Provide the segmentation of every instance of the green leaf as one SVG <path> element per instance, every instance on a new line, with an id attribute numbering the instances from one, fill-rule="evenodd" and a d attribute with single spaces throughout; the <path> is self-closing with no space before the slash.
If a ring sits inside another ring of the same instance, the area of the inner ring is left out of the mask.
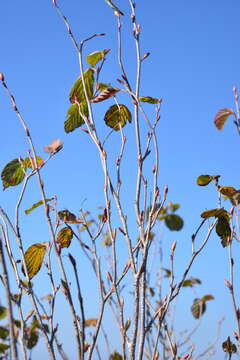
<path id="1" fill-rule="evenodd" d="M 97 88 L 100 92 L 110 87 L 111 88 L 112 87 L 110 83 L 106 84 L 106 83 L 99 82 L 98 84 L 97 82 Z"/>
<path id="2" fill-rule="evenodd" d="M 190 278 L 185 280 L 182 285 L 184 287 L 192 287 L 197 284 L 201 284 L 201 280 L 197 278 L 190 277 Z"/>
<path id="3" fill-rule="evenodd" d="M 101 51 L 97 51 L 92 53 L 87 56 L 86 60 L 90 65 L 90 66 L 94 67 L 98 62 L 104 58 L 106 54 L 111 50 L 109 49 L 105 49 Z"/>
<path id="4" fill-rule="evenodd" d="M 174 203 L 170 202 L 169 201 L 168 206 L 169 211 L 174 212 L 180 208 L 180 204 L 176 204 Z"/>
<path id="5" fill-rule="evenodd" d="M 24 167 L 32 169 L 33 168 L 35 168 L 34 163 L 34 158 L 32 157 L 27 157 L 27 159 L 26 157 L 24 161 L 23 164 L 24 162 Z M 37 166 L 40 167 L 42 166 L 44 161 L 43 160 L 40 156 L 36 156 Z"/>
<path id="6" fill-rule="evenodd" d="M 112 128 L 116 131 L 120 130 L 122 128 L 126 125 L 127 121 L 131 123 L 132 119 L 131 113 L 125 105 L 120 104 L 118 105 L 114 105 L 109 108 L 105 115 L 104 120 L 107 126 L 111 127 Z"/>
<path id="7" fill-rule="evenodd" d="M 178 231 L 182 229 L 184 224 L 184 222 L 182 218 L 178 215 L 174 214 L 167 214 L 164 219 L 166 226 L 172 231 Z"/>
<path id="8" fill-rule="evenodd" d="M 207 175 L 200 175 L 197 179 L 197 184 L 200 186 L 205 186 L 209 184 L 214 178 L 213 176 Z"/>
<path id="9" fill-rule="evenodd" d="M 229 245 L 232 234 L 231 228 L 229 224 L 229 220 L 224 216 L 220 216 L 218 219 L 216 226 L 216 231 L 217 235 L 221 238 L 222 241 L 221 242 L 222 246 L 225 247 Z"/>
<path id="10" fill-rule="evenodd" d="M 33 204 L 30 208 L 25 210 L 25 214 L 27 215 L 32 211 L 44 203 L 43 202 L 42 200 L 39 201 Z M 46 199 L 46 203 L 51 201 L 55 199 L 53 198 L 48 198 L 50 199 Z"/>
<path id="11" fill-rule="evenodd" d="M 61 248 L 65 248 L 70 246 L 73 236 L 73 230 L 69 227 L 63 227 L 58 233 L 57 238 L 57 242 L 60 244 Z"/>
<path id="12" fill-rule="evenodd" d="M 29 331 L 27 331 L 28 336 L 27 334 L 26 341 L 27 347 L 29 350 L 33 349 L 33 347 L 37 345 L 39 338 L 39 334 L 37 329 L 35 328 L 34 328 Z"/>
<path id="13" fill-rule="evenodd" d="M 80 113 L 85 116 L 88 117 L 88 107 L 86 102 L 84 101 L 80 103 L 81 104 L 76 103 L 70 106 L 70 107 L 67 112 L 67 115 L 66 120 L 64 123 L 64 129 L 66 133 L 72 132 L 73 131 L 81 126 L 85 124 L 85 122 L 83 118 L 80 114 Z"/>
<path id="14" fill-rule="evenodd" d="M 202 218 L 206 219 L 212 217 L 223 217 L 221 216 L 229 217 L 229 215 L 227 211 L 223 208 L 215 208 L 217 209 L 212 209 L 204 211 L 201 215 Z"/>
<path id="15" fill-rule="evenodd" d="M 29 247 L 25 253 L 24 258 L 25 256 L 25 258 L 29 279 L 31 279 L 37 274 L 40 269 L 42 265 L 43 261 L 46 251 L 46 244 L 44 243 L 36 243 Z M 25 275 L 24 270 L 22 266 L 22 270 Z"/>
<path id="16" fill-rule="evenodd" d="M 146 102 L 152 104 L 156 104 L 161 102 L 162 101 L 161 97 L 160 99 L 147 96 L 142 96 L 137 99 L 142 102 Z"/>
<path id="17" fill-rule="evenodd" d="M 192 314 L 195 319 L 199 319 L 204 313 L 206 310 L 206 303 L 202 299 L 196 298 L 195 298 L 193 302 L 193 306 L 192 304 L 191 309 Z"/>
<path id="18" fill-rule="evenodd" d="M 165 273 L 164 277 L 166 278 L 170 278 L 172 275 L 172 273 L 170 269 L 165 268 L 161 267 L 161 268 Z"/>
<path id="19" fill-rule="evenodd" d="M 81 77 L 77 79 L 72 88 L 69 96 L 70 102 L 74 104 L 76 102 L 80 103 L 86 100 L 83 86 L 82 77 Z M 87 94 L 89 99 L 92 98 L 93 94 L 94 77 L 94 73 L 93 69 L 89 68 L 84 72 L 83 77 L 86 87 Z"/>
<path id="20" fill-rule="evenodd" d="M 118 352 L 115 352 L 111 354 L 109 358 L 109 360 L 123 360 L 122 354 L 121 356 Z"/>
<path id="21" fill-rule="evenodd" d="M 226 121 L 230 115 L 234 115 L 235 114 L 233 110 L 226 108 L 222 108 L 224 109 L 219 110 L 215 116 L 214 119 L 214 123 L 218 130 L 222 130 Z"/>
<path id="22" fill-rule="evenodd" d="M 7 315 L 7 308 L 3 306 L 0 306 L 0 320 L 4 319 Z"/>
<path id="23" fill-rule="evenodd" d="M 226 341 L 222 343 L 222 347 L 223 351 L 229 353 L 227 354 L 232 354 L 237 352 L 237 348 L 235 344 L 231 342 L 229 335 Z"/>
<path id="24" fill-rule="evenodd" d="M 0 337 L 3 341 L 4 340 L 8 337 L 9 334 L 9 330 L 6 328 L 2 326 L 0 326 Z"/>
<path id="25" fill-rule="evenodd" d="M 3 187 L 4 191 L 7 187 L 11 186 L 15 186 L 21 183 L 23 180 L 25 176 L 25 172 L 26 168 L 23 163 L 20 162 L 19 159 L 14 159 L 5 166 L 1 174 L 1 178 L 3 183 Z"/>
<path id="26" fill-rule="evenodd" d="M 0 353 L 3 353 L 10 348 L 10 346 L 6 344 L 2 343 L 0 343 Z"/>

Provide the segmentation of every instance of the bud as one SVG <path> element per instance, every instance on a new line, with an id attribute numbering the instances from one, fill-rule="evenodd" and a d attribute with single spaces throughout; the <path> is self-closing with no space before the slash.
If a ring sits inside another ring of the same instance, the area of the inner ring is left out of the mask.
<path id="1" fill-rule="evenodd" d="M 2 81 L 3 83 L 4 79 L 4 74 L 0 72 L 0 81 Z"/>
<path id="2" fill-rule="evenodd" d="M 107 273 L 107 277 L 110 282 L 113 282 L 113 279 L 110 273 L 108 271 Z"/>
<path id="3" fill-rule="evenodd" d="M 175 253 L 174 252 L 176 248 L 177 243 L 175 240 L 172 244 L 171 249 L 171 253 Z"/>
<path id="4" fill-rule="evenodd" d="M 76 266 L 76 261 L 74 257 L 69 253 L 68 255 L 69 259 L 74 267 Z"/>
<path id="5" fill-rule="evenodd" d="M 224 284 L 228 287 L 231 292 L 233 288 L 231 283 L 227 280 L 224 280 Z"/>
<path id="6" fill-rule="evenodd" d="M 146 52 L 148 53 L 145 53 L 141 60 L 142 61 L 146 59 L 148 56 L 149 58 L 150 52 Z"/>
<path id="7" fill-rule="evenodd" d="M 165 199 L 168 192 L 168 187 L 167 184 L 164 188 L 164 193 L 163 196 L 164 194 L 164 199 Z"/>
<path id="8" fill-rule="evenodd" d="M 56 6 L 57 6 L 57 4 L 56 0 L 52 0 L 53 5 Z"/>

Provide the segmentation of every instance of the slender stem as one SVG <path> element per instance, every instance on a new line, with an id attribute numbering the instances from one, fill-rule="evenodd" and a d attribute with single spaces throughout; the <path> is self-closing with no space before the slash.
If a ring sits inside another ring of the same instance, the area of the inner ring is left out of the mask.
<path id="1" fill-rule="evenodd" d="M 10 337 L 11 355 L 13 360 L 18 360 L 18 354 L 16 342 L 16 338 L 14 332 L 14 321 L 12 305 L 11 300 L 11 294 L 10 290 L 9 277 L 3 249 L 2 243 L 2 239 L 0 237 L 0 261 L 2 265 L 3 273 L 3 279 L 7 304 L 8 311 L 9 329 Z"/>

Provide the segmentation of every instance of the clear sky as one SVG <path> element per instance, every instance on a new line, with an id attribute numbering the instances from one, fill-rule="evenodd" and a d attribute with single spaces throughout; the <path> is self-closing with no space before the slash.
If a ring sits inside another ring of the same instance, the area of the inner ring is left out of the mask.
<path id="1" fill-rule="evenodd" d="M 158 132 L 160 148 L 160 188 L 167 184 L 169 188 L 168 200 L 181 204 L 179 211 L 185 222 L 182 232 L 172 232 L 158 225 L 156 231 L 166 257 L 172 241 L 177 240 L 176 261 L 176 271 L 180 276 L 190 256 L 191 246 L 191 236 L 200 223 L 200 212 L 217 206 L 217 195 L 213 185 L 203 188 L 196 186 L 196 178 L 201 174 L 221 175 L 220 185 L 239 187 L 239 137 L 230 118 L 221 133 L 213 126 L 213 118 L 218 110 L 225 107 L 234 108 L 233 86 L 239 86 L 239 19 L 240 5 L 238 0 L 182 1 L 137 0 L 137 10 L 138 20 L 141 25 L 141 44 L 142 54 L 150 51 L 151 55 L 143 64 L 141 95 L 163 98 L 161 117 Z M 78 59 L 64 25 L 58 16 L 50 0 L 38 1 L 2 1 L 0 5 L 0 67 L 22 113 L 29 126 L 40 156 L 45 157 L 43 147 L 58 137 L 64 142 L 64 149 L 42 170 L 47 196 L 58 195 L 58 209 L 66 208 L 77 213 L 81 206 L 97 214 L 97 207 L 103 204 L 102 185 L 102 174 L 96 150 L 84 133 L 78 130 L 70 134 L 64 132 L 63 124 L 69 104 L 68 94 L 79 73 Z M 203 347 L 214 338 L 218 320 L 225 315 L 218 347 L 235 328 L 230 297 L 223 280 L 229 278 L 227 249 L 221 247 L 219 239 L 214 233 L 206 248 L 193 267 L 190 275 L 201 278 L 202 284 L 193 290 L 184 289 L 177 305 L 185 310 L 187 316 L 176 315 L 178 331 L 194 326 L 189 309 L 194 297 L 212 293 L 216 299 L 207 304 L 207 311 L 195 340 Z M 93 51 L 110 48 L 102 78 L 102 82 L 110 82 L 115 86 L 119 86 L 116 80 L 121 74 L 117 61 L 117 37 L 116 18 L 104 0 L 90 2 L 73 0 L 58 0 L 70 23 L 73 32 L 79 40 L 95 33 L 106 33 L 105 37 L 97 38 L 86 45 L 86 56 Z M 25 157 L 28 146 L 21 127 L 4 92 L 0 88 L 0 116 L 1 120 L 0 145 L 1 149 L 0 164 L 1 169 L 11 160 L 20 156 Z M 126 14 L 122 17 L 123 29 L 123 56 L 129 79 L 133 83 L 135 74 L 135 49 L 131 32 L 128 0 L 118 0 L 117 5 Z M 27 247 L 36 242 L 48 241 L 47 228 L 41 219 L 42 209 L 38 209 L 29 216 L 22 214 L 24 242 Z M 124 164 L 123 176 L 127 184 L 123 192 L 129 213 L 134 210 L 130 194 L 134 187 L 133 171 L 136 157 L 132 136 L 133 124 L 126 128 L 129 157 Z M 8 189 L 0 194 L 0 205 L 14 217 L 14 205 L 19 195 L 20 187 Z M 36 185 L 33 180 L 23 204 L 22 211 L 41 198 Z M 96 118 L 102 136 L 108 132 L 103 122 L 104 113 L 113 102 L 109 100 L 99 105 Z M 81 269 L 85 275 L 83 280 L 94 310 L 94 288 L 89 285 L 84 268 L 85 260 L 81 258 Z M 119 134 L 114 133 L 106 147 L 114 156 L 118 151 Z M 42 281 L 40 291 L 44 295 L 43 275 L 39 273 L 38 278 Z M 151 111 L 151 105 L 146 105 L 147 113 Z M 130 222 L 134 234 L 134 218 Z M 80 251 L 73 245 L 73 251 Z M 168 267 L 168 260 L 162 264 Z M 190 325 L 186 324 L 186 317 Z"/>

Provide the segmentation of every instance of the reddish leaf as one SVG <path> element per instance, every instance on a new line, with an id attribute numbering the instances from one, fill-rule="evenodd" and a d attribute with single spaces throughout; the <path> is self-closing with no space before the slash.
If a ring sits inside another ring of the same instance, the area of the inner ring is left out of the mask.
<path id="1" fill-rule="evenodd" d="M 226 108 L 219 110 L 215 116 L 214 121 L 214 123 L 218 130 L 222 130 L 226 121 L 230 115 L 234 115 L 235 114 L 233 110 Z"/>

